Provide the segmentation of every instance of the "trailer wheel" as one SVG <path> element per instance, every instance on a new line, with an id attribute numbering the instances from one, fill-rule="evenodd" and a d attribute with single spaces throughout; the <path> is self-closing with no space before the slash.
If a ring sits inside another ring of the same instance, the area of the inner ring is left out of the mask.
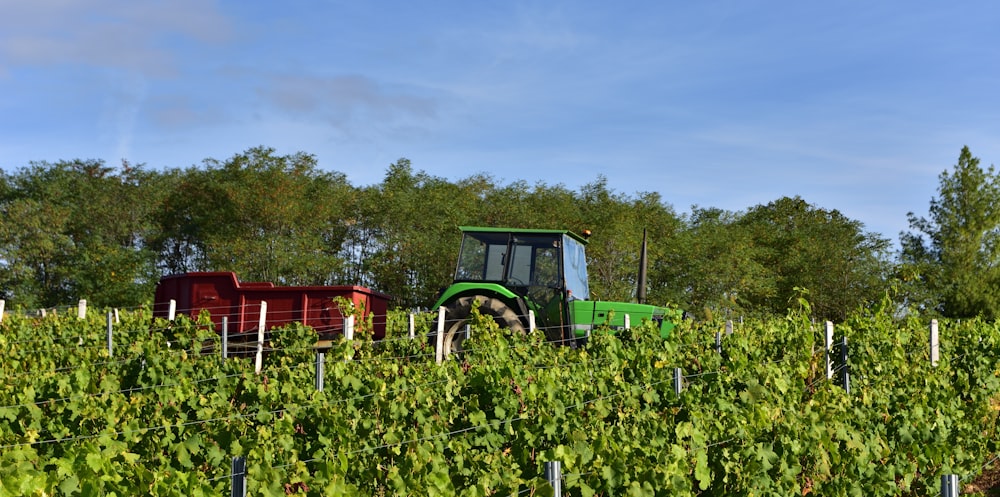
<path id="1" fill-rule="evenodd" d="M 466 337 L 465 327 L 469 320 L 474 301 L 479 301 L 479 312 L 485 316 L 491 316 L 500 327 L 509 329 L 513 332 L 524 334 L 526 330 L 517 313 L 502 300 L 480 295 L 459 298 L 446 306 L 444 333 L 442 343 L 444 356 L 461 351 L 463 343 Z M 435 346 L 438 327 L 437 319 L 435 319 L 429 336 L 431 345 Z"/>

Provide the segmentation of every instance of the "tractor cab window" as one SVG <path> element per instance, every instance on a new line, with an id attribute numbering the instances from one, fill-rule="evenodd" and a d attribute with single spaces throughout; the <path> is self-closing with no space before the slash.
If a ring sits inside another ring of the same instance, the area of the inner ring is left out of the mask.
<path id="1" fill-rule="evenodd" d="M 559 287 L 559 267 L 560 241 L 558 237 L 539 235 L 516 235 L 513 239 L 513 255 L 510 265 L 507 282 L 510 286 L 527 287 L 525 286 Z"/>
<path id="2" fill-rule="evenodd" d="M 570 298 L 585 299 L 589 298 L 585 257 L 583 244 L 568 236 L 541 234 L 519 234 L 484 232 L 465 232 L 462 244 L 454 281 L 484 281 L 500 283 L 511 288 L 521 288 L 536 296 L 536 301 L 549 301 L 565 289 L 570 290 Z"/>
<path id="3" fill-rule="evenodd" d="M 455 276 L 455 281 L 491 281 L 502 282 L 504 278 L 504 267 L 509 238 L 509 234 L 499 233 L 473 233 L 469 232 L 464 235 Z"/>
<path id="4" fill-rule="evenodd" d="M 585 250 L 583 244 L 569 236 L 563 236 L 564 256 L 564 270 L 566 287 L 569 299 L 574 299 L 587 300 L 590 298 Z"/>
<path id="5" fill-rule="evenodd" d="M 561 250 L 561 241 L 559 235 L 514 235 L 512 242 L 513 255 L 509 265 L 507 286 L 519 289 L 544 320 L 548 322 L 561 322 L 559 317 L 560 311 L 559 303 L 562 295 L 560 270 Z"/>

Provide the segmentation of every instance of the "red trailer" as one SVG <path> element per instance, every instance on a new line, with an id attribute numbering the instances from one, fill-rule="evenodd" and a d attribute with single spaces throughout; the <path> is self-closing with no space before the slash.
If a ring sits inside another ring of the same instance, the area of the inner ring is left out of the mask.
<path id="1" fill-rule="evenodd" d="M 389 296 L 360 286 L 323 286 L 279 287 L 269 282 L 239 282 L 234 272 L 193 272 L 162 277 L 155 292 L 154 317 L 168 318 L 171 300 L 176 302 L 175 312 L 197 317 L 202 310 L 208 310 L 217 329 L 221 329 L 222 317 L 227 317 L 229 334 L 246 333 L 257 330 L 260 322 L 261 302 L 267 302 L 264 330 L 294 322 L 300 322 L 313 328 L 319 333 L 319 339 L 326 340 L 343 335 L 344 317 L 335 299 L 341 297 L 353 303 L 356 308 L 364 309 L 364 315 L 372 317 L 374 339 L 384 338 Z"/>

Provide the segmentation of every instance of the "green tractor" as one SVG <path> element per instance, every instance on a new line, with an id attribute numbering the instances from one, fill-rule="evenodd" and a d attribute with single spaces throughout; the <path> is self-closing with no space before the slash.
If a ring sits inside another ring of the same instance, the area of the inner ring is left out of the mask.
<path id="1" fill-rule="evenodd" d="M 543 330 L 548 341 L 557 344 L 575 346 L 585 340 L 596 327 L 606 325 L 613 329 L 625 328 L 627 319 L 636 324 L 645 319 L 656 323 L 661 336 L 666 338 L 675 324 L 673 320 L 680 312 L 660 307 L 638 303 L 597 301 L 590 298 L 585 249 L 588 239 L 567 230 L 470 227 L 462 226 L 463 237 L 453 284 L 442 291 L 433 309 L 445 308 L 443 328 L 435 320 L 429 338 L 435 343 L 439 329 L 443 329 L 442 346 L 444 355 L 460 350 L 466 335 L 466 328 L 473 306 L 477 305 L 482 315 L 491 317 L 503 328 L 522 333 L 530 329 L 529 316 L 533 314 L 536 329 Z M 644 285 L 644 270 L 640 269 L 640 285 Z"/>

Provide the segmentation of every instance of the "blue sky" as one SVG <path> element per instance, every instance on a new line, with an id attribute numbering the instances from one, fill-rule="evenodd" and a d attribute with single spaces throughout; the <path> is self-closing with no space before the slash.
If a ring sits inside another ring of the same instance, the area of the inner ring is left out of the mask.
<path id="1" fill-rule="evenodd" d="M 380 182 L 389 164 L 404 156 L 418 169 L 453 181 L 486 171 L 503 184 L 519 180 L 578 187 L 605 175 L 611 188 L 626 195 L 655 190 L 682 215 L 694 205 L 738 211 L 794 194 L 821 208 L 835 209 L 894 241 L 907 226 L 907 211 L 925 215 L 942 171 L 953 166 L 964 144 L 987 166 L 1000 159 L 1000 39 L 1000 5 L 994 2 L 886 1 L 881 2 L 737 1 L 555 1 L 453 2 L 264 1 L 0 0 L 0 168 L 11 172 L 32 162 L 99 158 L 114 166 L 124 159 L 153 168 L 186 168 L 207 158 L 224 159 L 259 144 L 286 154 L 302 151 L 316 155 L 322 168 L 343 172 L 355 186 Z"/>

